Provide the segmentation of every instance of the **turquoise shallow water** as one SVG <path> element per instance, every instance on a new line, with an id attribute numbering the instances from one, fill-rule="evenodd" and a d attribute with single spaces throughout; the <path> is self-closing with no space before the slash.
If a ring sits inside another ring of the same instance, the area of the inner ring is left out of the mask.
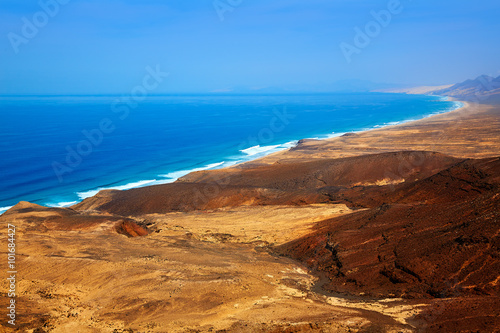
<path id="1" fill-rule="evenodd" d="M 193 170 L 220 168 L 263 156 L 272 152 L 293 146 L 300 138 L 323 138 L 417 119 L 458 108 L 461 104 L 435 96 L 371 93 L 349 94 L 219 96 L 209 95 L 153 96 L 137 103 L 122 103 L 114 96 L 0 97 L 0 212 L 22 200 L 53 206 L 62 206 L 74 203 L 105 188 L 123 189 L 170 182 Z"/>

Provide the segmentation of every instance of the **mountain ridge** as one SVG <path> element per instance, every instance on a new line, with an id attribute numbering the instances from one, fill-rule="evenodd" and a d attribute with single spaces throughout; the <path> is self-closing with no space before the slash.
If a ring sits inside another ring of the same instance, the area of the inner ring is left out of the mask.
<path id="1" fill-rule="evenodd" d="M 432 91 L 429 93 L 433 95 L 438 95 L 447 96 L 462 100 L 486 104 L 491 103 L 495 104 L 500 103 L 500 76 L 494 77 L 487 75 L 481 75 L 474 79 L 469 79 L 454 85 L 448 88 Z"/>

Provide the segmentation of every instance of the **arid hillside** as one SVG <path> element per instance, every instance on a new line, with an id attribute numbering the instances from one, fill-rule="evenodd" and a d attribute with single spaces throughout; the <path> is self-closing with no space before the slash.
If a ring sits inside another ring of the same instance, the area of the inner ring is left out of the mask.
<path id="1" fill-rule="evenodd" d="M 44 207 L 22 202 L 0 217 L 3 223 L 15 223 L 19 231 L 20 264 L 23 268 L 23 279 L 19 282 L 22 331 L 63 332 L 79 328 L 83 332 L 166 332 L 242 332 L 455 331 L 458 327 L 487 332 L 499 328 L 500 272 L 500 158 L 460 159 L 435 152 L 406 151 L 335 159 L 322 159 L 293 163 L 279 163 L 194 173 L 175 183 L 125 191 L 105 191 L 69 209 Z"/>

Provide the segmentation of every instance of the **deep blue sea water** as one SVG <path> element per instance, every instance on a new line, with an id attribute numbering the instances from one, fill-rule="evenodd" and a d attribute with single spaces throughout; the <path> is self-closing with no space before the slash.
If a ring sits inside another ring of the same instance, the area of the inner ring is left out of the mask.
<path id="1" fill-rule="evenodd" d="M 138 102 L 119 100 L 120 96 L 0 97 L 0 213 L 21 200 L 52 206 L 62 206 L 72 204 L 96 193 L 99 189 L 112 188 L 123 189 L 169 182 L 193 170 L 219 168 L 256 158 L 294 145 L 300 138 L 323 138 L 421 118 L 455 109 L 461 104 L 434 96 L 372 93 L 348 94 L 220 96 L 209 95 L 153 96 Z"/>

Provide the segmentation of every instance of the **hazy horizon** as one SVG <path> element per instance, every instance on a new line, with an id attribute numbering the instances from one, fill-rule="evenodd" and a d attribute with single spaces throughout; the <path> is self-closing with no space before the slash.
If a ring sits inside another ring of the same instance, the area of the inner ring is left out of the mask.
<path id="1" fill-rule="evenodd" d="M 128 0 L 81 1 L 45 0 L 26 4 L 8 0 L 2 2 L 0 56 L 0 95 L 123 94 L 141 86 L 148 94 L 219 93 L 259 90 L 331 91 L 344 80 L 359 80 L 400 86 L 437 85 L 457 83 L 483 74 L 500 76 L 498 57 L 500 53 L 500 22 L 497 18 L 500 8 L 500 2 L 488 1 L 471 4 L 465 1 L 445 1 L 431 4 L 408 0 L 362 1 L 280 1 L 204 0 L 189 4 L 170 1 L 149 0 L 138 3 Z"/>

